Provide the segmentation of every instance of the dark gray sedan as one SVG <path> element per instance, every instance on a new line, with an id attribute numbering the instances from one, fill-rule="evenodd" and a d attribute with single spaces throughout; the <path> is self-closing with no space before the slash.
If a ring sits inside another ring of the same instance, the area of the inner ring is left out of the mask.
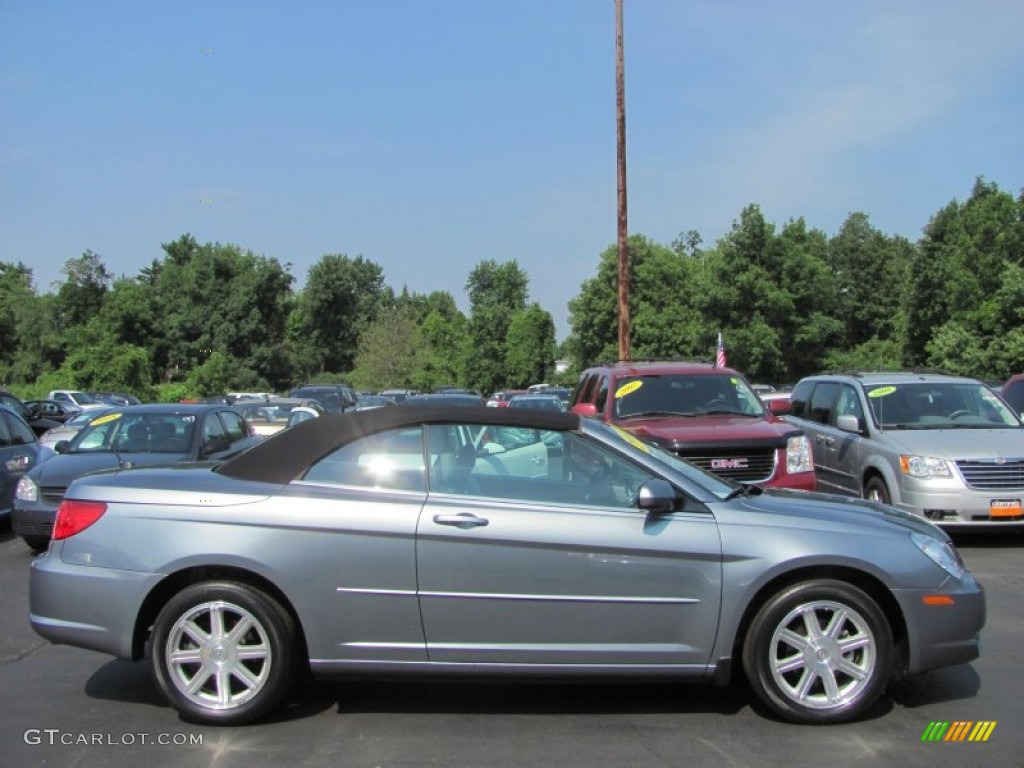
<path id="1" fill-rule="evenodd" d="M 32 548 L 38 550 L 47 547 L 57 510 L 67 488 L 73 480 L 85 474 L 98 471 L 229 458 L 260 441 L 240 414 L 227 406 L 183 404 L 152 404 L 116 408 L 94 418 L 69 441 L 59 441 L 53 446 L 58 455 L 31 470 L 18 481 L 12 513 L 12 529 Z"/>
<path id="2" fill-rule="evenodd" d="M 184 719 L 211 724 L 239 724 L 261 717 L 281 705 L 294 681 L 304 676 L 442 675 L 727 681 L 742 669 L 755 694 L 776 717 L 803 723 L 836 723 L 861 716 L 875 704 L 893 676 L 968 662 L 977 657 L 985 612 L 984 594 L 944 532 L 925 520 L 870 501 L 738 486 L 709 474 L 613 426 L 567 414 L 512 409 L 400 406 L 306 421 L 217 466 L 142 469 L 89 476 L 72 483 L 61 505 L 49 551 L 32 562 L 29 620 L 46 639 L 135 660 L 148 653 L 156 684 Z"/>

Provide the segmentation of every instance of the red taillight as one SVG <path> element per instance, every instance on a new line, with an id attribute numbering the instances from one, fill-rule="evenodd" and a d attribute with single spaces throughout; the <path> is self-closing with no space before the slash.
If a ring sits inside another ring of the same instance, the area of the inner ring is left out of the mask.
<path id="1" fill-rule="evenodd" d="M 103 515 L 107 508 L 106 503 L 102 502 L 72 500 L 64 499 L 58 509 L 52 535 L 53 540 L 66 539 L 79 533 L 91 525 Z"/>

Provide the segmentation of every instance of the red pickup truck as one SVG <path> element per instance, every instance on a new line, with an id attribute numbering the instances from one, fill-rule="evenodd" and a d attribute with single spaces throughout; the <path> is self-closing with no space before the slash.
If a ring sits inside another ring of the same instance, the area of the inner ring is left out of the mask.
<path id="1" fill-rule="evenodd" d="M 734 481 L 770 487 L 815 490 L 816 480 L 810 443 L 802 431 L 768 411 L 742 375 L 735 370 L 706 363 L 661 361 L 657 362 L 618 362 L 590 367 L 581 376 L 570 402 L 570 410 L 580 416 L 594 417 L 619 426 L 670 451 L 705 470 Z"/>

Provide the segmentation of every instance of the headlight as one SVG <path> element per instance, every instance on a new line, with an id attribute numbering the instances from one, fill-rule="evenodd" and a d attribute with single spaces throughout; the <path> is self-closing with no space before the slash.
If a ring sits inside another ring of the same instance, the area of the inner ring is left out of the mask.
<path id="1" fill-rule="evenodd" d="M 943 458 L 912 455 L 900 455 L 900 464 L 902 473 L 916 478 L 941 477 L 947 478 L 953 476 L 948 462 Z"/>
<path id="2" fill-rule="evenodd" d="M 16 498 L 22 501 L 37 502 L 39 498 L 38 486 L 29 476 L 22 476 L 19 481 L 16 488 Z"/>
<path id="3" fill-rule="evenodd" d="M 787 472 L 790 474 L 809 472 L 813 470 L 813 462 L 809 439 L 804 435 L 800 435 L 788 438 L 787 443 Z"/>
<path id="4" fill-rule="evenodd" d="M 956 579 L 961 579 L 966 571 L 959 555 L 950 543 L 941 540 L 933 536 L 917 533 L 911 533 L 910 538 L 917 547 L 937 565 Z"/>

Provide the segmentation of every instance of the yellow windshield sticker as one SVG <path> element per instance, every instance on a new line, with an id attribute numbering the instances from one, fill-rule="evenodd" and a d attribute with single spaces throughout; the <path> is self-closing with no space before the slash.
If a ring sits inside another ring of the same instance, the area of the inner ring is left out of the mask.
<path id="1" fill-rule="evenodd" d="M 616 399 L 624 397 L 634 392 L 643 386 L 643 381 L 639 380 L 635 380 L 623 385 L 616 391 L 614 396 Z"/>
<path id="2" fill-rule="evenodd" d="M 614 430 L 627 442 L 634 447 L 646 453 L 650 452 L 649 446 L 628 431 L 615 425 L 611 425 Z"/>
<path id="3" fill-rule="evenodd" d="M 100 417 L 90 422 L 89 426 L 95 426 L 104 424 L 121 418 L 122 414 L 120 413 L 112 413 Z"/>
<path id="4" fill-rule="evenodd" d="M 889 395 L 896 391 L 896 386 L 887 386 L 885 387 L 881 387 L 874 389 L 867 393 L 869 398 L 877 398 Z"/>
<path id="5" fill-rule="evenodd" d="M 738 385 L 738 379 L 734 377 L 732 377 L 731 379 L 730 377 L 730 382 L 734 385 Z"/>

